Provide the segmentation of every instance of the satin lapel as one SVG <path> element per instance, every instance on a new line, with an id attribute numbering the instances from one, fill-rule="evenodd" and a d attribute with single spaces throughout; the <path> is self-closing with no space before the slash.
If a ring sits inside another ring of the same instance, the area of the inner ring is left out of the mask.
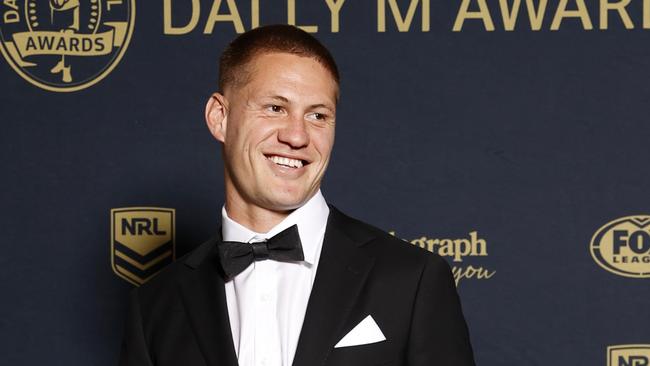
<path id="1" fill-rule="evenodd" d="M 205 247 L 200 249 L 185 262 L 190 268 L 194 267 L 193 272 L 181 285 L 181 291 L 184 304 L 199 346 L 209 366 L 237 366 L 238 364 L 234 348 L 228 314 L 223 277 L 218 270 L 218 258 L 215 241 Z"/>
<path id="2" fill-rule="evenodd" d="M 325 235 L 320 258 L 312 291 L 309 300 L 294 360 L 292 366 L 312 366 L 324 364 L 329 354 L 338 340 L 337 337 L 374 263 L 374 258 L 368 256 L 359 247 L 363 242 L 352 238 L 343 230 L 344 222 L 342 215 L 332 207 Z"/>

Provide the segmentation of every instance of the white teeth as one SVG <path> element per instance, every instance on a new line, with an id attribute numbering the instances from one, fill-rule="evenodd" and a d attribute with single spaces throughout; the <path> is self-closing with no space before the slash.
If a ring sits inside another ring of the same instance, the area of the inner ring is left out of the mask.
<path id="1" fill-rule="evenodd" d="M 291 167 L 296 168 L 300 168 L 304 165 L 303 164 L 301 160 L 292 159 L 284 157 L 276 156 L 275 155 L 269 157 L 270 160 L 277 164 Z"/>

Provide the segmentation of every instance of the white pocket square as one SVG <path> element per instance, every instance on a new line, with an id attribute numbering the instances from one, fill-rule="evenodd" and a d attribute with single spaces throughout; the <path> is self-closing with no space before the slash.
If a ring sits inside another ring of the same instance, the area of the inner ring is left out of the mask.
<path id="1" fill-rule="evenodd" d="M 372 317 L 369 315 L 359 323 L 336 344 L 335 348 L 354 346 L 379 342 L 387 340 L 379 327 Z"/>

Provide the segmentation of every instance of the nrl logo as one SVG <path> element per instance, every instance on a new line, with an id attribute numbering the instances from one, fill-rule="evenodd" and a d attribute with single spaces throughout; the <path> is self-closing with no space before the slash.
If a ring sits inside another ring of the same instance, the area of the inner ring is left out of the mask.
<path id="1" fill-rule="evenodd" d="M 174 209 L 151 207 L 131 207 L 111 209 L 111 260 L 113 271 L 120 277 L 135 285 L 143 284 L 175 259 L 175 213 Z"/>
<path id="2" fill-rule="evenodd" d="M 32 84 L 49 91 L 68 92 L 80 90 L 96 84 L 111 72 L 123 56 L 127 48 L 134 28 L 135 0 L 2 0 L 2 16 L 0 26 L 0 50 L 7 61 L 19 75 Z"/>
<path id="3" fill-rule="evenodd" d="M 609 346 L 607 349 L 607 366 L 646 366 L 650 365 L 650 345 L 646 344 L 634 344 L 630 345 L 621 345 Z"/>

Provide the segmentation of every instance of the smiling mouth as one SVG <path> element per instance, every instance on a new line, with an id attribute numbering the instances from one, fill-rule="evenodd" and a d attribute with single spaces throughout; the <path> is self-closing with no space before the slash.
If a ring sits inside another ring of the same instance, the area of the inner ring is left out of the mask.
<path id="1" fill-rule="evenodd" d="M 305 160 L 295 159 L 274 155 L 266 155 L 266 158 L 276 164 L 285 167 L 296 169 L 301 168 L 309 163 Z"/>

